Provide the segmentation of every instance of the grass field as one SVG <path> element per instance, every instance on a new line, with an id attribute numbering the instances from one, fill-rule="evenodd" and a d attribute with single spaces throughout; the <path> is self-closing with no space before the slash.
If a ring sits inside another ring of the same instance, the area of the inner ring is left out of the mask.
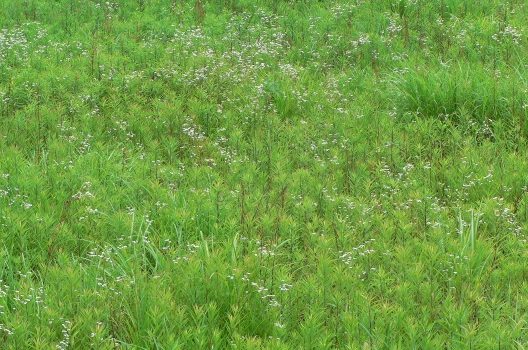
<path id="1" fill-rule="evenodd" d="M 528 3 L 524 0 L 297 0 L 0 0 L 0 349 L 528 349 L 528 39 Z"/>

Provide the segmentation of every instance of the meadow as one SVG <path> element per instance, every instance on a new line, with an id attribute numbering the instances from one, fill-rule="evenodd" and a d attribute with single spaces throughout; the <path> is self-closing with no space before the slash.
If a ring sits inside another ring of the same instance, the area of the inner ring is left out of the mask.
<path id="1" fill-rule="evenodd" d="M 109 0 L 1 0 L 0 5 L 0 349 L 528 349 L 528 46 L 528 4 L 523 0 Z"/>

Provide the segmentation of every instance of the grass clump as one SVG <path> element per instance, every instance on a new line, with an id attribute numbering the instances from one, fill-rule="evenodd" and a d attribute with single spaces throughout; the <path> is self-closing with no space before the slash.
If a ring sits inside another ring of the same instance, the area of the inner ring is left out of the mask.
<path id="1" fill-rule="evenodd" d="M 500 120 L 507 122 L 514 120 L 524 120 L 526 116 L 524 92 L 526 88 L 524 81 L 515 70 L 503 77 L 501 72 L 487 70 L 482 66 L 465 65 L 443 66 L 432 68 L 425 66 L 413 69 L 398 77 L 394 82 L 397 93 L 394 100 L 400 114 L 414 114 L 424 117 L 432 117 L 449 118 L 460 123 L 480 122 Z"/>

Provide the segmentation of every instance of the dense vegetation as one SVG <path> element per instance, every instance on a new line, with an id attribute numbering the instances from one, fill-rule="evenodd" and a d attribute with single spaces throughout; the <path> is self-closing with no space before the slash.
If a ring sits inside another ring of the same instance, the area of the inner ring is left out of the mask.
<path id="1" fill-rule="evenodd" d="M 302 349 L 524 349 L 528 347 L 528 254 L 526 236 L 528 220 L 528 76 L 526 36 L 528 5 L 524 0 L 337 0 L 333 1 L 223 0 L 1 0 L 0 9 L 0 349 Z"/>

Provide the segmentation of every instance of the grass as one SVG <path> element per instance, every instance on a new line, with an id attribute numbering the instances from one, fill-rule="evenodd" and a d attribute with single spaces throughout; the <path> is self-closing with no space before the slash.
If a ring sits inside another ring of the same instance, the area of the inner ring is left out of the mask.
<path id="1" fill-rule="evenodd" d="M 526 230 L 528 221 L 527 95 L 526 38 L 528 8 L 524 1 L 402 0 L 365 1 L 123 0 L 113 2 L 69 0 L 3 0 L 0 7 L 0 347 L 4 349 L 342 349 L 523 349 L 527 347 L 528 279 Z"/>

